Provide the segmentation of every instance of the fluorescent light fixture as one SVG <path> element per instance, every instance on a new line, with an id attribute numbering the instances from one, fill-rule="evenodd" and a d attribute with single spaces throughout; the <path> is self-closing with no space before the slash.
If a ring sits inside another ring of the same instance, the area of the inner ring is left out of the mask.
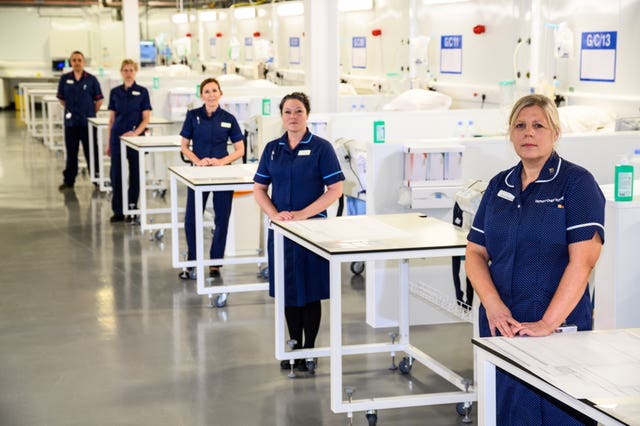
<path id="1" fill-rule="evenodd" d="M 234 8 L 234 17 L 237 19 L 242 20 L 247 19 L 251 19 L 256 17 L 256 11 L 255 7 L 237 7 L 239 8 Z"/>
<path id="2" fill-rule="evenodd" d="M 209 22 L 216 21 L 217 17 L 217 15 L 215 11 L 202 11 L 200 12 L 199 13 L 199 20 L 202 22 Z"/>
<path id="3" fill-rule="evenodd" d="M 301 2 L 286 2 L 277 4 L 277 14 L 282 17 L 287 16 L 293 16 L 302 15 L 304 12 L 304 4 Z"/>
<path id="4" fill-rule="evenodd" d="M 467 2 L 470 0 L 422 0 L 423 4 L 427 5 L 450 4 Z"/>
<path id="5" fill-rule="evenodd" d="M 367 10 L 371 10 L 373 7 L 373 0 L 338 0 L 338 10 L 342 12 L 360 11 Z"/>
<path id="6" fill-rule="evenodd" d="M 172 22 L 175 24 L 184 24 L 188 22 L 188 15 L 185 13 L 180 13 L 172 15 Z"/>

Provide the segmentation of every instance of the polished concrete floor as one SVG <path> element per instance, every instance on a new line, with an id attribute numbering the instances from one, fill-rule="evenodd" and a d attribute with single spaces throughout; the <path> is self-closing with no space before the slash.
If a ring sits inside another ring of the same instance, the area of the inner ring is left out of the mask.
<path id="1" fill-rule="evenodd" d="M 0 112 L 0 369 L 0 425 L 222 425 L 349 425 L 347 415 L 331 413 L 329 395 L 329 361 L 321 358 L 316 376 L 290 380 L 274 358 L 274 302 L 263 292 L 232 295 L 225 308 L 208 308 L 208 298 L 196 294 L 194 281 L 181 281 L 171 266 L 171 236 L 154 241 L 133 225 L 110 225 L 110 199 L 94 190 L 86 176 L 78 178 L 75 191 L 60 193 L 56 188 L 62 181 L 63 159 L 29 136 L 14 110 Z M 455 390 L 452 386 L 419 364 L 407 376 L 388 370 L 390 358 L 386 355 L 347 357 L 343 384 L 357 388 L 354 398 Z M 465 377 L 472 377 L 471 325 L 465 324 L 414 327 L 411 341 Z M 385 341 L 390 329 L 374 330 L 364 325 L 364 282 L 346 271 L 343 292 L 346 341 Z M 383 410 L 377 413 L 379 425 L 461 425 L 454 405 Z M 224 282 L 256 282 L 256 266 L 224 267 Z M 328 345 L 328 305 L 324 305 L 324 315 L 318 346 Z M 369 424 L 361 411 L 353 416 L 354 425 Z"/>

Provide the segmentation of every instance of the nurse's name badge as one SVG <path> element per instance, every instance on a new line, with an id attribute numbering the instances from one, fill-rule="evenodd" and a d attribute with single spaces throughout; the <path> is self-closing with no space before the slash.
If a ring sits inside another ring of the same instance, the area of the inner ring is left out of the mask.
<path id="1" fill-rule="evenodd" d="M 506 191 L 502 190 L 500 190 L 497 195 L 499 197 L 505 199 L 509 201 L 513 201 L 515 198 L 516 197 L 512 194 Z"/>
<path id="2" fill-rule="evenodd" d="M 68 84 L 72 84 L 70 85 L 74 84 L 74 80 L 70 79 L 67 79 L 66 82 Z"/>
<path id="3" fill-rule="evenodd" d="M 70 119 L 72 117 L 72 113 L 71 112 L 67 112 L 65 115 L 66 120 L 67 119 Z"/>
<path id="4" fill-rule="evenodd" d="M 138 91 L 132 91 L 132 95 L 135 96 L 139 96 L 141 93 Z"/>
<path id="5" fill-rule="evenodd" d="M 307 150 L 301 150 L 298 152 L 298 156 L 309 156 L 311 154 L 311 150 L 309 149 L 305 149 Z"/>
<path id="6" fill-rule="evenodd" d="M 231 128 L 231 123 L 227 122 L 221 122 L 221 127 L 227 128 Z"/>

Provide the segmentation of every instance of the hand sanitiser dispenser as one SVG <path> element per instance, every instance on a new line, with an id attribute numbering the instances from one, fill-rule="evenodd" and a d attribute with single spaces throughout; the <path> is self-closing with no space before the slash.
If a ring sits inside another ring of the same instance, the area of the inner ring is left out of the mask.
<path id="1" fill-rule="evenodd" d="M 614 192 L 614 201 L 633 201 L 633 195 L 634 167 L 626 161 L 625 157 L 615 167 Z"/>

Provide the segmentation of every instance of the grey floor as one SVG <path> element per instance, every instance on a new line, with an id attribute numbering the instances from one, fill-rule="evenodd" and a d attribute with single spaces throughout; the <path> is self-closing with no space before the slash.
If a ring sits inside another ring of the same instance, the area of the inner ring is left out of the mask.
<path id="1" fill-rule="evenodd" d="M 110 225 L 110 198 L 94 191 L 86 176 L 79 178 L 74 192 L 60 193 L 56 188 L 62 182 L 63 157 L 48 150 L 40 141 L 29 137 L 15 110 L 0 112 L 0 380 L 0 425 L 349 425 L 347 415 L 331 413 L 329 395 L 329 361 L 321 358 L 316 377 L 287 378 L 274 357 L 274 302 L 264 293 L 233 294 L 225 308 L 208 308 L 208 298 L 196 294 L 194 282 L 180 280 L 171 265 L 171 236 L 154 242 L 135 225 Z M 408 376 L 387 370 L 391 359 L 387 354 L 346 358 L 344 384 L 356 388 L 355 398 L 456 390 L 452 386 L 422 366 L 416 364 Z M 465 377 L 472 377 L 471 325 L 455 324 L 412 328 L 412 342 Z M 364 325 L 364 282 L 346 271 L 343 292 L 346 340 L 352 342 L 387 340 L 388 329 L 374 330 Z M 461 425 L 454 405 L 383 410 L 377 413 L 379 425 Z M 256 282 L 256 266 L 224 267 L 223 276 L 226 283 Z M 323 306 L 325 312 L 318 346 L 328 345 L 328 305 Z M 363 412 L 354 413 L 353 424 L 368 425 Z"/>

